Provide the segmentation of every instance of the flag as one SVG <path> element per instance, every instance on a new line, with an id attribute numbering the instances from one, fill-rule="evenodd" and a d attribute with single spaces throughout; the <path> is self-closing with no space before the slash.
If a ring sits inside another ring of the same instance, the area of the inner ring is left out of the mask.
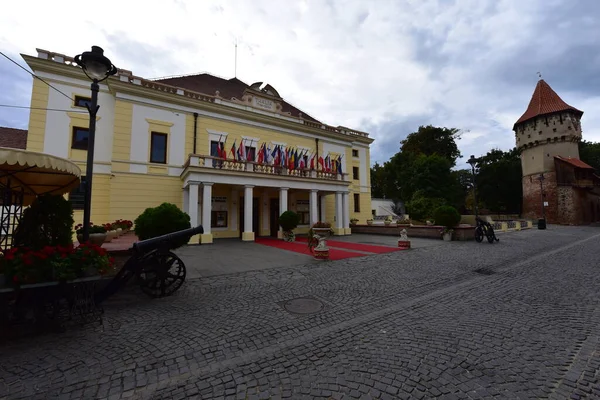
<path id="1" fill-rule="evenodd" d="M 297 149 L 294 152 L 294 168 L 299 168 L 299 157 Z"/>
<path id="2" fill-rule="evenodd" d="M 232 146 L 230 151 L 232 155 L 233 159 L 234 160 L 238 159 L 236 157 L 236 140 L 234 140 L 234 142 Z"/>
<path id="3" fill-rule="evenodd" d="M 259 151 L 257 161 L 259 164 L 263 164 L 264 162 L 264 148 L 265 144 L 263 143 L 260 148 Z"/>
<path id="4" fill-rule="evenodd" d="M 284 150 L 281 146 L 279 152 L 280 154 L 279 165 L 285 167 L 287 167 L 287 149 Z"/>
<path id="5" fill-rule="evenodd" d="M 299 167 L 301 169 L 305 169 L 306 167 L 306 166 L 305 162 L 304 157 L 302 157 L 300 158 Z"/>
<path id="6" fill-rule="evenodd" d="M 341 176 L 343 173 L 342 168 L 342 164 L 341 157 L 339 157 L 338 160 L 338 172 Z"/>
<path id="7" fill-rule="evenodd" d="M 313 170 L 315 169 L 315 154 L 313 154 L 310 160 L 310 169 Z"/>
<path id="8" fill-rule="evenodd" d="M 318 164 L 321 166 L 321 170 L 324 171 L 325 169 L 324 160 L 322 156 L 320 156 L 318 160 Z"/>

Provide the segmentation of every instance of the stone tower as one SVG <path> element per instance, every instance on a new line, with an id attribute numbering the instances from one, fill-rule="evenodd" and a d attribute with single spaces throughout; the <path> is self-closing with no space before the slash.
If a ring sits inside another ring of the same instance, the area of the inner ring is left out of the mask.
<path id="1" fill-rule="evenodd" d="M 545 212 L 548 223 L 559 223 L 559 210 L 555 162 L 555 155 L 567 158 L 579 159 L 578 144 L 582 137 L 580 121 L 583 112 L 565 103 L 544 80 L 540 79 L 537 84 L 527 109 L 514 125 L 513 129 L 516 137 L 516 145 L 522 152 L 521 156 L 523 179 L 523 217 L 532 219 L 541 218 L 542 214 L 542 192 L 539 177 L 543 173 L 543 201 L 548 203 Z"/>

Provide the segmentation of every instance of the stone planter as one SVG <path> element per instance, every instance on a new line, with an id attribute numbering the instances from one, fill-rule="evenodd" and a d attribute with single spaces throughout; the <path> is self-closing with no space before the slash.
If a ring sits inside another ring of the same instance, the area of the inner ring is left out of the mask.
<path id="1" fill-rule="evenodd" d="M 373 225 L 373 220 L 367 220 L 367 224 L 369 225 Z"/>
<path id="2" fill-rule="evenodd" d="M 391 225 L 391 221 L 385 220 L 384 223 L 385 226 L 387 226 Z"/>
<path id="3" fill-rule="evenodd" d="M 95 245 L 100 246 L 105 242 L 107 234 L 105 233 L 93 233 L 89 235 L 89 242 Z M 77 239 L 80 244 L 83 243 L 83 235 L 78 233 L 77 238 Z"/>
<path id="4" fill-rule="evenodd" d="M 295 240 L 295 235 L 293 231 L 283 231 L 283 240 L 287 242 L 294 242 Z"/>
<path id="5" fill-rule="evenodd" d="M 451 241 L 452 239 L 452 233 L 444 233 L 443 236 L 443 240 L 446 241 Z"/>
<path id="6" fill-rule="evenodd" d="M 118 237 L 122 236 L 123 232 L 122 228 L 117 228 L 116 233 L 117 231 L 117 237 Z"/>
<path id="7" fill-rule="evenodd" d="M 117 233 L 116 230 L 111 230 L 113 231 L 108 231 L 106 232 L 106 236 L 105 243 L 110 243 L 113 239 L 117 237 Z"/>

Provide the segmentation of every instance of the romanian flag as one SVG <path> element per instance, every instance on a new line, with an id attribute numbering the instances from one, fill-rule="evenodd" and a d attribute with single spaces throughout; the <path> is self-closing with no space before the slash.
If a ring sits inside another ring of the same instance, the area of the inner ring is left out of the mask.
<path id="1" fill-rule="evenodd" d="M 230 151 L 234 160 L 238 159 L 236 157 L 236 142 L 234 139 L 234 144 L 232 146 Z"/>
<path id="2" fill-rule="evenodd" d="M 260 148 L 259 151 L 258 155 L 257 162 L 261 164 L 264 163 L 264 148 L 265 144 L 263 143 Z"/>

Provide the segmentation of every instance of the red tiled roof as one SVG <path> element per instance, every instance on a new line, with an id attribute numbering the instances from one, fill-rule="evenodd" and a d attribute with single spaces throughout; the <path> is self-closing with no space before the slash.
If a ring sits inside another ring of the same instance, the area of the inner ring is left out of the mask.
<path id="1" fill-rule="evenodd" d="M 21 149 L 26 149 L 27 139 L 27 130 L 5 127 L 0 127 L 0 147 L 5 147 Z"/>
<path id="2" fill-rule="evenodd" d="M 519 124 L 538 116 L 569 110 L 573 111 L 581 116 L 583 112 L 565 103 L 551 87 L 542 79 L 540 79 L 537 84 L 527 109 L 523 115 L 518 119 L 515 125 Z"/>
<path id="3" fill-rule="evenodd" d="M 569 157 L 555 156 L 555 158 L 565 162 L 577 168 L 586 169 L 590 169 L 594 170 L 594 168 L 586 163 L 579 159 Z"/>
<path id="4" fill-rule="evenodd" d="M 154 80 L 154 81 L 213 96 L 219 91 L 220 96 L 228 100 L 234 97 L 241 99 L 245 90 L 251 87 L 237 78 L 232 78 L 228 80 L 205 73 L 200 74 Z M 292 116 L 297 117 L 302 113 L 302 118 L 314 122 L 321 122 L 286 102 L 282 100 L 282 112 L 289 112 Z"/>

